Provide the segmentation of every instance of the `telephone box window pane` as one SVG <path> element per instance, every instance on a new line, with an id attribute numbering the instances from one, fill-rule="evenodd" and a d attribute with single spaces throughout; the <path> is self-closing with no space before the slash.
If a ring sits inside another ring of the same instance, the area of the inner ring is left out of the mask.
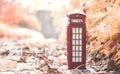
<path id="1" fill-rule="evenodd" d="M 75 40 L 72 40 L 72 44 L 75 45 Z"/>
<path id="2" fill-rule="evenodd" d="M 81 51 L 82 50 L 82 46 L 79 46 L 79 50 Z"/>
<path id="3" fill-rule="evenodd" d="M 74 35 L 73 33 L 72 38 L 75 39 L 75 34 Z"/>
<path id="4" fill-rule="evenodd" d="M 72 28 L 72 33 L 75 33 L 75 28 Z"/>
<path id="5" fill-rule="evenodd" d="M 72 56 L 75 56 L 75 52 L 72 52 Z"/>
<path id="6" fill-rule="evenodd" d="M 79 55 L 78 53 L 80 52 L 76 52 L 76 56 L 80 56 Z"/>
<path id="7" fill-rule="evenodd" d="M 72 50 L 75 50 L 75 46 L 72 46 Z"/>
<path id="8" fill-rule="evenodd" d="M 79 62 L 82 62 L 82 57 L 79 57 Z"/>
<path id="9" fill-rule="evenodd" d="M 81 41 L 80 39 L 79 44 L 82 45 L 82 40 Z"/>
<path id="10" fill-rule="evenodd" d="M 81 35 L 80 33 L 79 38 L 82 39 L 82 34 Z"/>
<path id="11" fill-rule="evenodd" d="M 79 62 L 79 57 L 76 57 L 76 62 Z"/>
<path id="12" fill-rule="evenodd" d="M 76 40 L 76 45 L 80 44 L 79 43 L 79 40 Z"/>
<path id="13" fill-rule="evenodd" d="M 78 32 L 79 28 L 76 28 L 76 33 L 79 33 L 79 30 Z"/>
<path id="14" fill-rule="evenodd" d="M 81 40 L 78 40 L 78 45 L 80 45 L 79 42 Z"/>
<path id="15" fill-rule="evenodd" d="M 75 57 L 72 57 L 72 62 L 75 62 Z"/>
<path id="16" fill-rule="evenodd" d="M 79 33 L 82 33 L 82 28 L 79 28 Z"/>
<path id="17" fill-rule="evenodd" d="M 79 56 L 83 57 L 82 56 L 82 52 L 79 52 Z"/>
<path id="18" fill-rule="evenodd" d="M 78 58 L 79 56 L 79 51 L 77 52 L 78 54 Z"/>
<path id="19" fill-rule="evenodd" d="M 76 35 L 76 39 L 79 39 L 79 35 L 77 33 Z"/>
<path id="20" fill-rule="evenodd" d="M 79 49 L 77 45 L 76 48 L 77 52 Z"/>

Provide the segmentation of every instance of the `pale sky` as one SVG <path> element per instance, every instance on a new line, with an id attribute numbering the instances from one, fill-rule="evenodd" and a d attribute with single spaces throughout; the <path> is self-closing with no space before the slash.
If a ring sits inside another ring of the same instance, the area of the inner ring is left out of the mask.
<path id="1" fill-rule="evenodd" d="M 36 5 L 34 7 L 42 9 L 57 9 L 61 8 L 62 5 L 66 5 L 67 6 L 69 2 L 69 0 L 17 0 L 15 1 L 21 2 L 23 7 L 26 7 L 33 4 Z M 39 5 L 40 5 L 40 6 L 39 7 Z"/>

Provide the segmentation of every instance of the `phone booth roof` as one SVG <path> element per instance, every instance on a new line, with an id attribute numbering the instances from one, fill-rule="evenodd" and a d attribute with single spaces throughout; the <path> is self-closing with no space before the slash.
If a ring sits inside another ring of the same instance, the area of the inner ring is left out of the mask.
<path id="1" fill-rule="evenodd" d="M 82 19 L 83 21 L 84 22 L 85 22 L 85 18 L 86 18 L 85 14 L 78 12 L 71 12 L 73 13 L 69 13 L 67 16 L 71 19 L 69 20 L 74 19 Z"/>

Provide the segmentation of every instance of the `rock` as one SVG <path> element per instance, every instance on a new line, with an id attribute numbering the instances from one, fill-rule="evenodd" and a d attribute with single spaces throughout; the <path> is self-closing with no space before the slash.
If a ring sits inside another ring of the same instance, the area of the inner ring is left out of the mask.
<path id="1" fill-rule="evenodd" d="M 58 71 L 62 72 L 64 74 L 70 74 L 70 73 L 68 69 L 67 65 L 62 65 L 64 66 L 59 66 Z"/>
<path id="2" fill-rule="evenodd" d="M 13 69 L 17 67 L 17 63 L 18 62 L 9 60 L 1 59 L 0 60 L 0 71 L 8 71 Z"/>
<path id="3" fill-rule="evenodd" d="M 37 72 L 32 70 L 24 70 L 22 71 L 17 71 L 11 74 L 37 74 Z M 9 74 L 10 74 L 10 73 L 9 72 Z"/>
<path id="4" fill-rule="evenodd" d="M 60 65 L 65 65 L 67 62 L 67 56 L 66 56 L 63 54 L 57 57 L 58 62 L 57 60 L 57 63 Z"/>
<path id="5" fill-rule="evenodd" d="M 101 72 L 97 72 L 97 74 L 106 74 L 108 72 L 104 71 L 99 71 Z"/>
<path id="6" fill-rule="evenodd" d="M 14 70 L 18 71 L 31 70 L 33 70 L 33 67 L 26 63 L 18 63 L 16 69 Z"/>
<path id="7" fill-rule="evenodd" d="M 6 71 L 8 72 L 0 72 L 0 74 L 14 74 L 14 72 L 10 72 Z"/>
<path id="8" fill-rule="evenodd" d="M 37 74 L 44 74 L 42 71 L 38 70 Z"/>
<path id="9" fill-rule="evenodd" d="M 22 56 L 8 56 L 4 59 L 14 60 L 15 61 L 19 61 L 21 57 Z"/>
<path id="10" fill-rule="evenodd" d="M 0 55 L 8 55 L 9 53 L 9 51 L 4 49 L 0 49 Z"/>

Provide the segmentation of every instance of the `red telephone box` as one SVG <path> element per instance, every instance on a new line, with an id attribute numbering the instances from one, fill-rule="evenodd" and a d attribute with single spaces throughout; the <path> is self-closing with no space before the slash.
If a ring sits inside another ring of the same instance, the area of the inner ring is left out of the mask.
<path id="1" fill-rule="evenodd" d="M 68 68 L 71 69 L 77 68 L 81 69 L 85 69 L 86 67 L 86 30 L 85 19 L 85 15 L 80 13 L 72 13 L 74 14 L 70 14 L 68 15 L 69 19 L 69 24 L 67 28 L 67 53 L 68 57 L 67 55 L 68 61 Z"/>

